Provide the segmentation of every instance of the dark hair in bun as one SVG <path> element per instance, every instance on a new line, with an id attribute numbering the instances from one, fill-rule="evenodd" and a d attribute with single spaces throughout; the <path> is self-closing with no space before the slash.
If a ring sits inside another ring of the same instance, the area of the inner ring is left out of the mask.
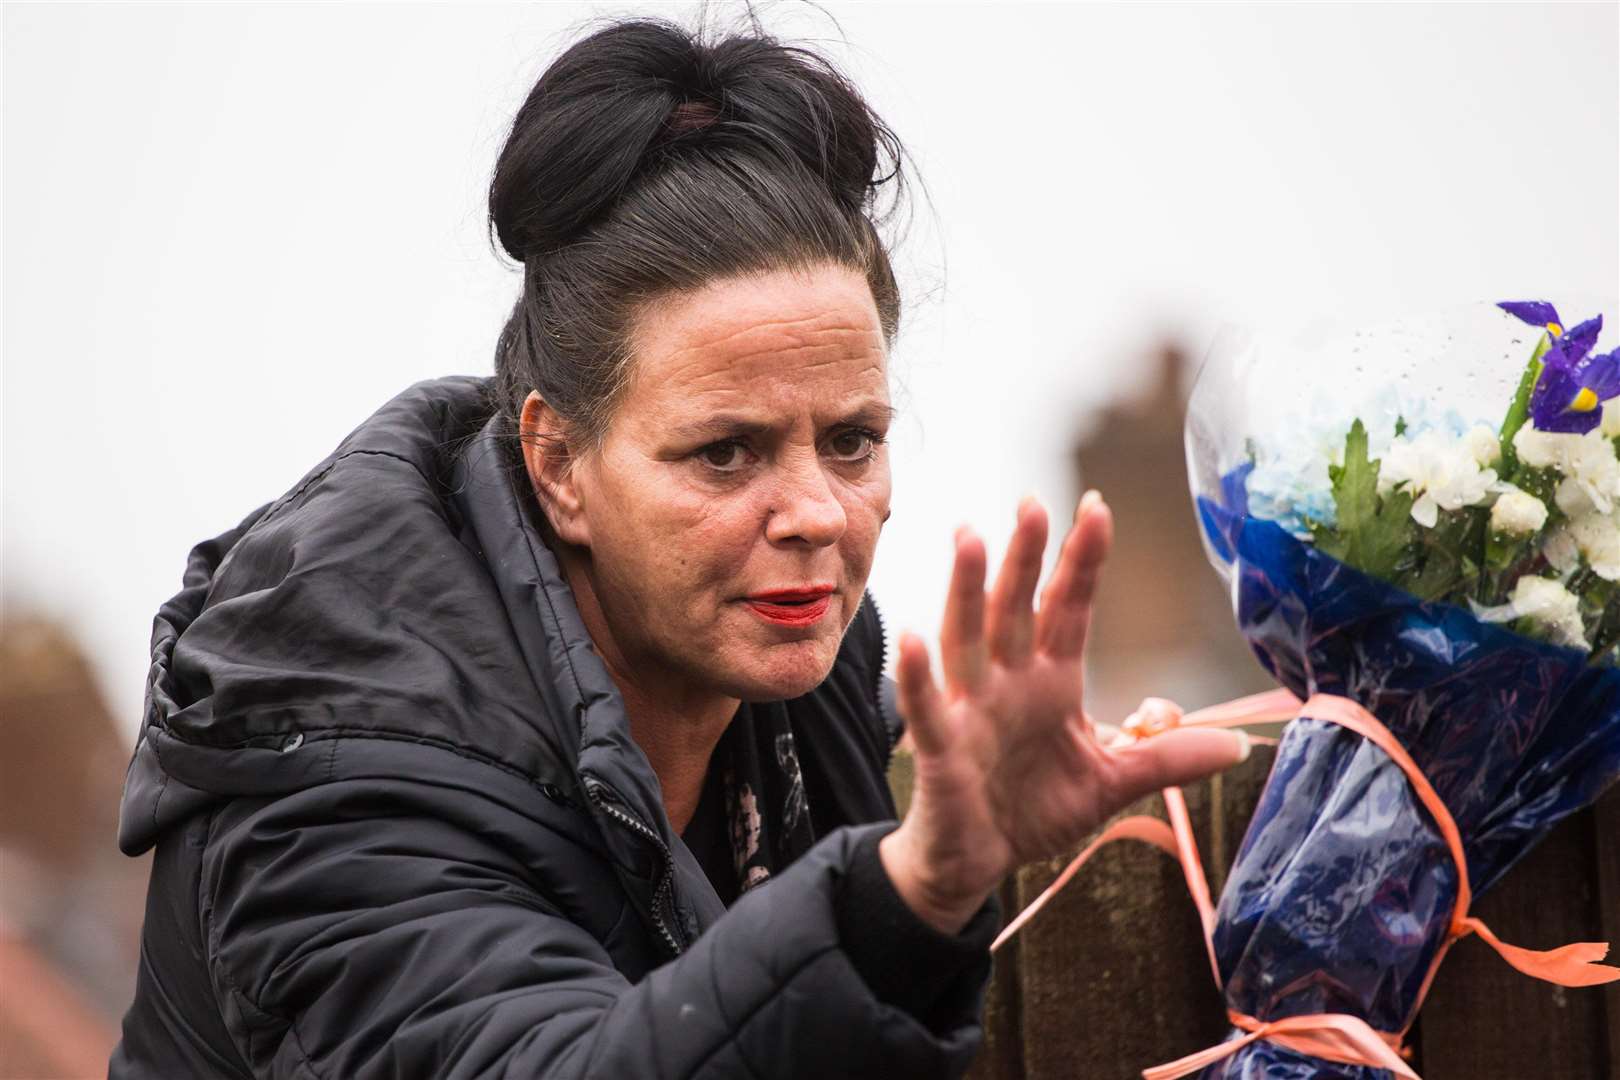
<path id="1" fill-rule="evenodd" d="M 499 339 L 496 360 L 498 406 L 514 433 L 523 400 L 536 389 L 582 438 L 600 438 L 628 376 L 628 338 L 635 316 L 650 301 L 724 277 L 831 262 L 860 271 L 869 283 L 886 339 L 892 342 L 899 323 L 899 299 L 887 251 L 879 233 L 901 203 L 903 147 L 847 79 L 818 55 L 755 31 L 711 41 L 664 20 L 639 18 L 608 25 L 572 45 L 546 69 L 524 102 L 498 160 L 490 189 L 490 224 L 503 249 L 525 265 L 523 291 Z M 893 196 L 881 210 L 878 195 L 886 186 Z"/>

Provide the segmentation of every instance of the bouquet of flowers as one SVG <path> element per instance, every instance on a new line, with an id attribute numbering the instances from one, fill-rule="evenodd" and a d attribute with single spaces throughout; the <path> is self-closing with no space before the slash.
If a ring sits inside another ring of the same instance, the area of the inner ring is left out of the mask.
<path id="1" fill-rule="evenodd" d="M 1269 779 L 1212 918 L 1211 950 L 1235 1026 L 1229 1044 L 1202 1058 L 1205 1077 L 1385 1077 L 1361 1056 L 1300 1049 L 1331 1045 L 1332 1033 L 1291 1040 L 1268 1032 L 1309 1029 L 1326 1016 L 1398 1047 L 1447 947 L 1476 932 L 1522 971 L 1573 986 L 1620 978 L 1595 945 L 1536 953 L 1499 943 L 1466 909 L 1559 820 L 1590 803 L 1620 775 L 1620 350 L 1599 354 L 1600 316 L 1567 329 L 1551 303 L 1503 303 L 1325 342 L 1309 357 L 1218 345 L 1193 394 L 1186 437 L 1196 508 L 1211 559 L 1229 583 L 1237 624 L 1264 666 L 1305 704 L 1285 729 Z M 1337 385 L 1314 406 L 1292 391 L 1311 360 Z M 1377 385 L 1379 391 L 1356 400 L 1355 386 Z"/>

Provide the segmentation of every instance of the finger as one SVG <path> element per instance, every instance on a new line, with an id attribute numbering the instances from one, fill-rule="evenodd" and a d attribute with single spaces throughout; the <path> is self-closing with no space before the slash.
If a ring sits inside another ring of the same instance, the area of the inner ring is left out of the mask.
<path id="1" fill-rule="evenodd" d="M 908 632 L 901 634 L 896 672 L 899 703 L 909 733 L 920 753 L 939 753 L 949 744 L 949 733 L 945 713 L 945 702 L 932 677 L 928 652 L 925 643 L 915 635 Z"/>
<path id="2" fill-rule="evenodd" d="M 1110 815 L 1145 794 L 1168 787 L 1186 784 L 1230 767 L 1246 759 L 1250 751 L 1249 740 L 1240 730 L 1186 728 L 1169 731 L 1108 753 L 1108 800 L 1112 805 L 1103 808 L 1105 815 Z"/>
<path id="3" fill-rule="evenodd" d="M 1033 602 L 1047 536 L 1047 514 L 1037 499 L 1030 495 L 1020 504 L 1014 533 L 988 602 L 986 630 L 991 657 L 1016 668 L 1027 662 L 1033 651 L 1035 624 Z"/>
<path id="4" fill-rule="evenodd" d="M 986 553 L 982 540 L 965 526 L 957 531 L 955 539 L 955 554 L 941 634 L 942 665 L 947 688 L 953 691 L 971 692 L 981 684 L 987 665 L 987 652 L 984 638 Z"/>
<path id="5" fill-rule="evenodd" d="M 1040 612 L 1037 616 L 1037 645 L 1054 656 L 1077 657 L 1076 640 L 1083 643 L 1090 624 L 1090 599 L 1097 589 L 1097 568 L 1106 552 L 1108 536 L 1097 536 L 1102 522 L 1097 518 L 1098 512 L 1108 512 L 1101 495 L 1087 490 L 1074 510 L 1074 518 L 1058 552 L 1058 562 L 1040 598 Z M 1106 533 L 1112 534 L 1111 513 Z M 1102 551 L 1097 551 L 1102 538 Z"/>
<path id="6" fill-rule="evenodd" d="M 1113 523 L 1111 511 L 1096 491 L 1088 491 L 1082 498 L 1077 509 L 1074 523 L 1064 541 L 1052 579 L 1043 593 L 1037 631 L 1037 646 L 1056 659 L 1076 659 L 1082 654 L 1091 619 L 1092 606 L 1102 565 L 1112 545 Z"/>

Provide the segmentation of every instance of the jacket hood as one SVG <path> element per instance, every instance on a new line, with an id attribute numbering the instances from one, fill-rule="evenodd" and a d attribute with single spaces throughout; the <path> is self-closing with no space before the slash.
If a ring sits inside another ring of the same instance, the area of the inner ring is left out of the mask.
<path id="1" fill-rule="evenodd" d="M 555 559 L 544 541 L 522 469 L 500 440 L 487 378 L 453 377 L 417 383 L 385 404 L 286 494 L 191 551 L 180 590 L 155 616 L 142 731 L 126 777 L 118 843 L 127 854 L 143 852 L 172 826 L 218 800 L 244 796 L 274 796 L 336 779 L 429 768 L 438 758 L 423 748 L 483 761 L 566 803 L 584 787 L 599 784 L 671 844 L 657 780 L 630 734 L 621 700 L 593 647 Z"/>

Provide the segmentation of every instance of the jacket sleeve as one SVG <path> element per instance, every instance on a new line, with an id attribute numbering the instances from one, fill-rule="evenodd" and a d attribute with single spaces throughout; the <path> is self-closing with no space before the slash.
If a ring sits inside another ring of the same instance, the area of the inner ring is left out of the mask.
<path id="1" fill-rule="evenodd" d="M 487 787 L 432 779 L 338 780 L 270 800 L 234 800 L 217 814 L 204 851 L 201 895 L 210 974 L 228 1026 L 256 1076 L 281 1078 L 472 1077 L 950 1077 L 964 1072 L 979 1042 L 978 1016 L 989 968 L 987 946 L 1000 921 L 991 902 L 955 940 L 904 917 L 876 859 L 876 841 L 893 823 L 836 830 L 770 883 L 745 895 L 681 955 L 632 984 L 615 967 L 595 934 L 561 914 L 567 874 L 543 888 L 537 866 L 556 862 L 555 835 Z M 920 989 L 891 968 L 910 956 L 931 987 Z M 605 919 L 636 917 L 615 893 Z M 870 904 L 875 918 L 855 917 Z"/>

